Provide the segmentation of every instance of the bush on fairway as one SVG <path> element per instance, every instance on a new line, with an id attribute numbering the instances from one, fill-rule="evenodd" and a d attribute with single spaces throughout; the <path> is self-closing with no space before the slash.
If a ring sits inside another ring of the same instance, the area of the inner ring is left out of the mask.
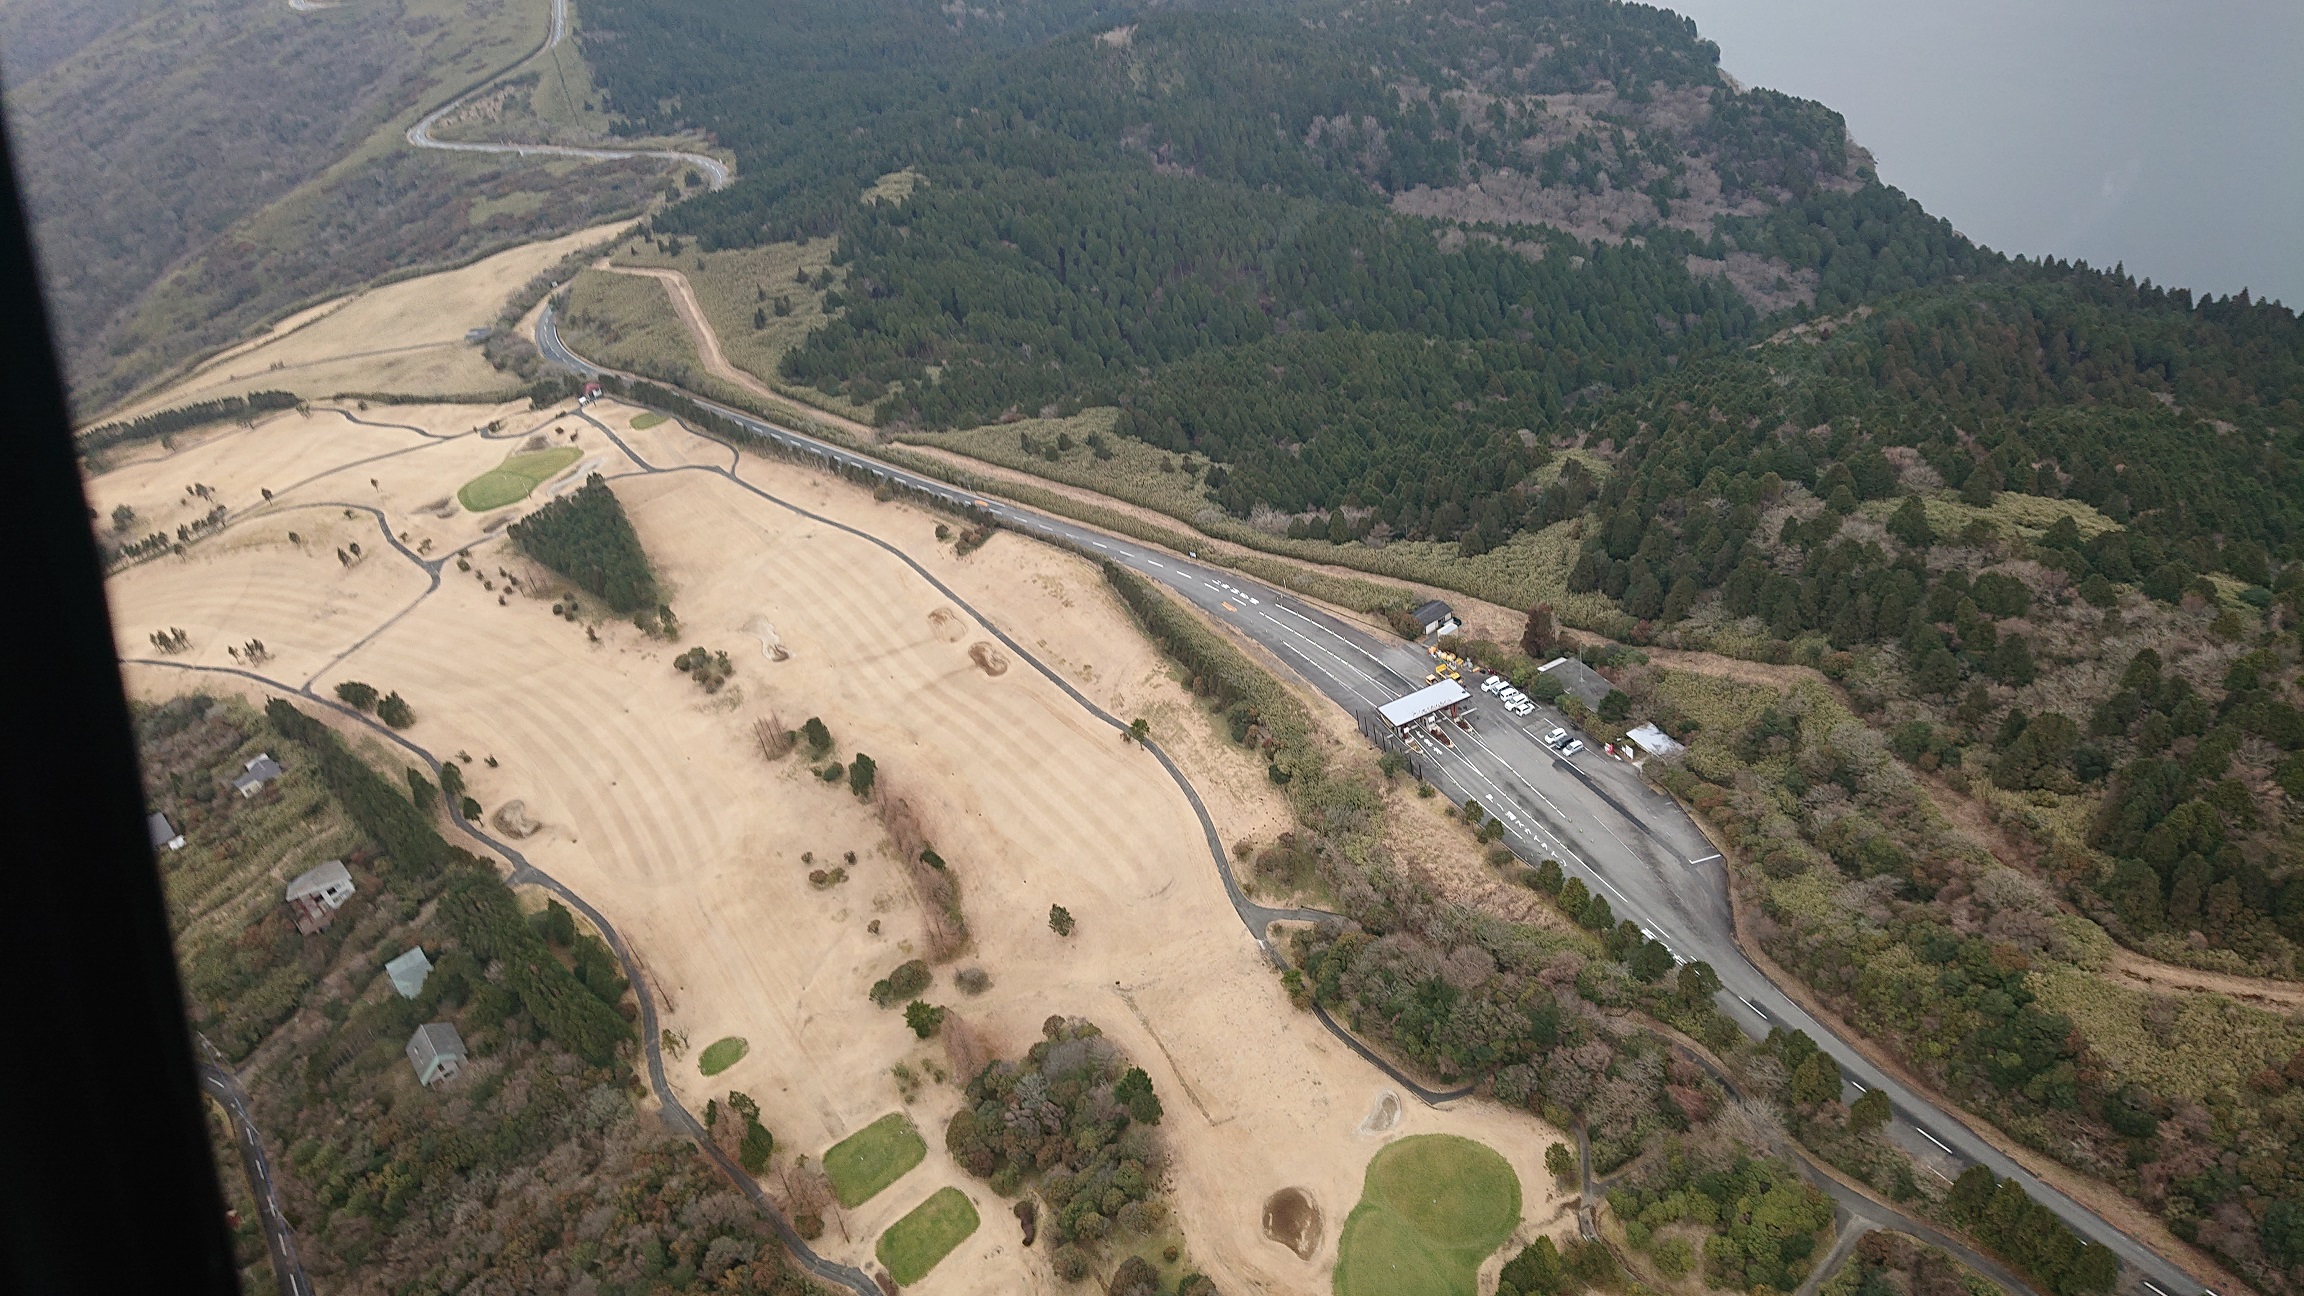
<path id="1" fill-rule="evenodd" d="M 748 1051 L 748 1041 L 740 1037 L 725 1037 L 707 1046 L 699 1056 L 699 1070 L 705 1076 L 714 1076 L 726 1070 L 744 1057 Z"/>
<path id="2" fill-rule="evenodd" d="M 822 1166 L 842 1207 L 852 1208 L 870 1199 L 923 1161 L 926 1150 L 925 1141 L 903 1113 L 891 1113 L 842 1140 L 823 1155 Z"/>
<path id="3" fill-rule="evenodd" d="M 1453 1135 L 1425 1135 L 1402 1139 L 1379 1152 L 1367 1169 L 1361 1201 L 1347 1218 L 1340 1236 L 1334 1291 L 1340 1296 L 1476 1296 L 1478 1270 L 1483 1260 L 1508 1239 L 1520 1220 L 1521 1190 L 1515 1173 L 1499 1154 L 1477 1142 Z"/>
<path id="4" fill-rule="evenodd" d="M 974 1205 L 960 1190 L 948 1186 L 938 1191 L 884 1232 L 876 1244 L 875 1255 L 899 1285 L 910 1285 L 925 1276 L 936 1264 L 976 1230 L 981 1221 Z"/>

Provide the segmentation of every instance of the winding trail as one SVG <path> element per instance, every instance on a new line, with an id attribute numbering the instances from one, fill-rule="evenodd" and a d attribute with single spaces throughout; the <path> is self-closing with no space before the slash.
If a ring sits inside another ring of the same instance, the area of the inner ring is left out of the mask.
<path id="1" fill-rule="evenodd" d="M 420 149 L 469 153 L 570 158 L 597 161 L 651 158 L 688 164 L 706 176 L 711 190 L 727 188 L 733 177 L 727 164 L 702 153 L 677 150 L 603 148 L 548 144 L 446 141 L 435 138 L 433 128 L 444 118 L 519 67 L 562 44 L 568 35 L 568 0 L 553 0 L 551 28 L 545 40 L 538 48 L 505 69 L 423 117 L 405 132 L 409 144 Z"/>

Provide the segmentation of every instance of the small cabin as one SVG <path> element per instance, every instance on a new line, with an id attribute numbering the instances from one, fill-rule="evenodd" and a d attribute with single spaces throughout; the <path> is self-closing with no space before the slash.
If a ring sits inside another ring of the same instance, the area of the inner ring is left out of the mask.
<path id="1" fill-rule="evenodd" d="M 457 1075 L 468 1055 L 464 1044 L 454 1026 L 445 1022 L 435 1022 L 418 1027 L 407 1044 L 406 1051 L 419 1083 L 428 1087 L 451 1080 Z"/>
<path id="2" fill-rule="evenodd" d="M 284 898 L 294 915 L 297 931 L 310 935 L 326 930 L 333 920 L 333 913 L 357 891 L 347 869 L 341 860 L 330 860 L 300 875 L 288 884 Z"/>
<path id="3" fill-rule="evenodd" d="M 231 786 L 245 798 L 252 797 L 266 785 L 282 776 L 283 768 L 267 753 L 262 753 L 244 763 L 244 774 L 233 779 Z"/>
<path id="4" fill-rule="evenodd" d="M 164 813 L 155 811 L 148 814 L 147 821 L 150 844 L 155 851 L 161 850 L 176 851 L 184 847 L 186 839 L 173 825 Z"/>

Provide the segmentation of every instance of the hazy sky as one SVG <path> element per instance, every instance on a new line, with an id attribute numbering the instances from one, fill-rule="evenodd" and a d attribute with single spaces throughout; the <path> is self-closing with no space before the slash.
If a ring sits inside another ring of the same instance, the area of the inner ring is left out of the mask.
<path id="1" fill-rule="evenodd" d="M 1655 0 L 1695 19 L 1703 35 L 1721 45 L 1723 67 L 1740 81 L 1819 100 L 1843 113 L 1856 140 L 1873 152 L 1882 177 L 1976 240 L 2002 251 L 2122 263 L 2140 278 L 2222 294 L 2245 288 L 2304 309 L 2304 1 L 2273 0 Z"/>

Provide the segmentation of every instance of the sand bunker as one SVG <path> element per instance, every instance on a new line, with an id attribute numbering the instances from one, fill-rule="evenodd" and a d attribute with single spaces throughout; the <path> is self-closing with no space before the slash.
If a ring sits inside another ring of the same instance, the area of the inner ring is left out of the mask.
<path id="1" fill-rule="evenodd" d="M 938 608 L 928 613 L 928 619 L 935 633 L 946 642 L 956 642 L 965 634 L 965 626 L 960 616 L 950 608 Z"/>
<path id="2" fill-rule="evenodd" d="M 980 641 L 971 646 L 968 653 L 971 660 L 989 676 L 998 676 L 1004 674 L 1009 668 L 1008 658 L 988 642 Z"/>
<path id="3" fill-rule="evenodd" d="M 1264 1236 L 1289 1248 L 1302 1260 L 1309 1261 L 1318 1253 L 1322 1239 L 1323 1225 L 1321 1212 L 1304 1189 L 1291 1187 L 1274 1192 L 1263 1204 L 1262 1225 Z"/>
<path id="4" fill-rule="evenodd" d="M 523 801 L 515 799 L 503 803 L 491 817 L 494 826 L 500 831 L 516 839 L 524 839 L 533 835 L 544 826 L 528 815 Z"/>
<path id="5" fill-rule="evenodd" d="M 1389 1091 L 1380 1093 L 1374 1105 L 1359 1127 L 1359 1132 L 1363 1134 L 1377 1134 L 1390 1131 L 1399 1124 L 1401 1117 L 1401 1106 L 1398 1097 Z"/>
<path id="6" fill-rule="evenodd" d="M 758 638 L 761 642 L 764 657 L 771 661 L 780 662 L 788 660 L 791 654 L 782 642 L 774 627 L 764 615 L 755 614 L 740 629 Z"/>

